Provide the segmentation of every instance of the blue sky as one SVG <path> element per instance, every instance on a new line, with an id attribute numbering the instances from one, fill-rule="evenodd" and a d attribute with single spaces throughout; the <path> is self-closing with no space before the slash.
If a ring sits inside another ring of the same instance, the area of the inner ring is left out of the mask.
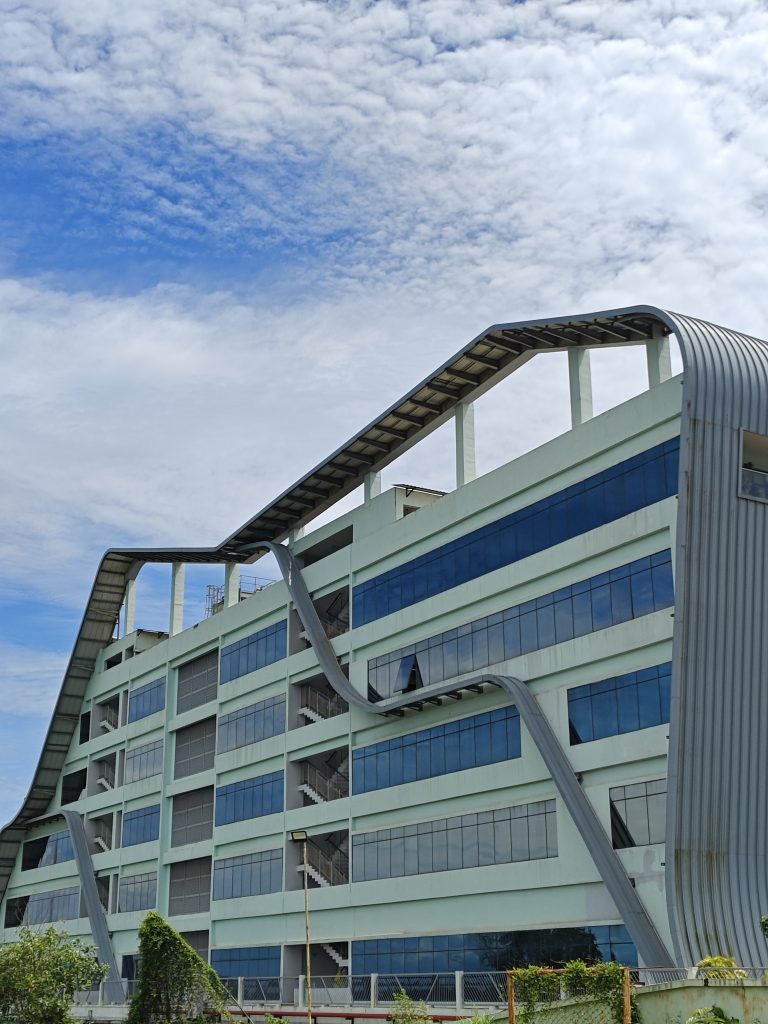
<path id="1" fill-rule="evenodd" d="M 0 44 L 0 819 L 13 815 L 27 788 L 98 560 L 107 546 L 216 543 L 488 323 L 653 302 L 764 335 L 768 332 L 768 127 L 768 14 L 761 3 L 742 0 L 581 0 L 366 2 L 273 2 L 40 0 L 32 7 L 7 7 Z M 486 468 L 564 428 L 564 368 L 555 361 L 545 380 L 520 374 L 517 393 L 490 399 L 477 410 L 481 467 Z M 389 470 L 387 478 L 450 487 L 450 439 L 439 435 Z M 598 401 L 609 405 L 631 392 L 635 353 L 597 362 Z M 163 629 L 165 579 L 155 570 L 141 577 L 140 624 Z M 189 575 L 190 617 L 201 612 L 209 570 Z"/>

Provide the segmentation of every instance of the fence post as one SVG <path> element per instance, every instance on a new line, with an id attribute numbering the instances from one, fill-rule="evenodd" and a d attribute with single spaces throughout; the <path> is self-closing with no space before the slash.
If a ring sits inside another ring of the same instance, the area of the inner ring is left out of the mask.
<path id="1" fill-rule="evenodd" d="M 455 971 L 455 999 L 457 1011 L 464 1009 L 464 971 Z"/>
<path id="2" fill-rule="evenodd" d="M 237 998 L 238 1004 L 242 1006 L 245 999 L 245 992 L 244 977 L 238 977 L 237 982 Z"/>
<path id="3" fill-rule="evenodd" d="M 298 978 L 298 1008 L 304 1008 L 306 1004 L 306 976 L 300 975 Z"/>
<path id="4" fill-rule="evenodd" d="M 631 1024 L 631 980 L 629 968 L 624 967 L 623 972 L 623 1024 Z"/>
<path id="5" fill-rule="evenodd" d="M 515 995 L 515 989 L 513 975 L 511 971 L 507 971 L 507 990 L 508 1012 L 508 1024 L 516 1024 Z"/>
<path id="6" fill-rule="evenodd" d="M 370 1004 L 372 1008 L 376 1008 L 378 1004 L 378 986 L 379 974 L 372 974 L 370 977 Z"/>

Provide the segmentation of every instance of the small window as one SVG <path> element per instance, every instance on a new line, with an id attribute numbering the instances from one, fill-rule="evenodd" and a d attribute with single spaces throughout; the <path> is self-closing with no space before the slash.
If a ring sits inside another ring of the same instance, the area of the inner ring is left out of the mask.
<path id="1" fill-rule="evenodd" d="M 61 804 L 65 805 L 76 801 L 85 795 L 87 780 L 87 769 L 84 768 L 63 776 L 62 787 Z"/>
<path id="2" fill-rule="evenodd" d="M 82 744 L 88 742 L 90 737 L 91 713 L 87 712 L 80 716 L 79 738 L 79 743 Z"/>
<path id="3" fill-rule="evenodd" d="M 665 842 L 666 780 L 662 779 L 611 788 L 609 793 L 610 803 L 612 842 L 614 849 L 623 849 Z"/>
<path id="4" fill-rule="evenodd" d="M 741 496 L 764 501 L 768 501 L 768 437 L 752 433 L 743 430 L 739 492 Z"/>

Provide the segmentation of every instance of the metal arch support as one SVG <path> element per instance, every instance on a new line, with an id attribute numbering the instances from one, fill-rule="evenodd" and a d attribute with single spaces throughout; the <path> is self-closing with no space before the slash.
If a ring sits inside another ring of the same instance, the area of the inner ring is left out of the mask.
<path id="1" fill-rule="evenodd" d="M 558 790 L 582 837 L 603 881 L 630 933 L 642 959 L 646 964 L 662 967 L 675 967 L 674 961 L 640 900 L 590 802 L 580 785 L 561 745 L 535 697 L 521 680 L 507 675 L 484 674 L 461 681 L 461 688 L 490 684 L 504 689 L 513 700 Z M 262 548 L 270 551 L 274 556 L 322 670 L 331 686 L 351 705 L 366 712 L 382 715 L 414 703 L 414 694 L 379 703 L 370 702 L 358 693 L 344 675 L 315 608 L 299 567 L 289 549 L 270 540 L 248 546 L 252 550 Z M 449 683 L 419 691 L 419 698 L 429 699 L 457 689 L 457 683 Z"/>
<path id="2" fill-rule="evenodd" d="M 642 305 L 581 315 L 492 325 L 218 546 L 206 548 L 107 550 L 99 566 L 30 789 L 14 819 L 0 831 L 0 897 L 5 893 L 27 825 L 50 808 L 98 653 L 109 643 L 129 576 L 144 564 L 179 561 L 202 563 L 240 562 L 247 544 L 266 536 L 274 543 L 299 528 L 449 419 L 458 403 L 474 401 L 538 352 L 610 345 L 641 344 L 672 332 L 678 340 L 684 365 L 675 577 L 676 597 L 669 754 L 666 853 L 667 913 L 678 965 L 692 964 L 708 953 L 726 950 L 743 962 L 758 962 L 766 953 L 758 915 L 768 906 L 766 770 L 760 726 L 766 715 L 763 638 L 768 606 L 768 576 L 757 569 L 768 561 L 768 504 L 737 497 L 741 428 L 768 436 L 768 344 L 759 339 L 652 306 Z M 456 394 L 434 405 L 432 381 L 457 381 Z"/>
<path id="3" fill-rule="evenodd" d="M 79 813 L 73 810 L 63 809 L 60 812 L 67 824 L 72 842 L 82 895 L 100 962 L 109 966 L 109 973 L 104 983 L 104 995 L 108 1003 L 124 1003 L 126 995 L 111 941 L 104 908 L 100 900 L 83 821 Z"/>

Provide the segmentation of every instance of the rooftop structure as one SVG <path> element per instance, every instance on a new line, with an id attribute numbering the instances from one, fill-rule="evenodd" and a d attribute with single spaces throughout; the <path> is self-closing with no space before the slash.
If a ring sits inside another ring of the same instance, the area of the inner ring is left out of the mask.
<path id="1" fill-rule="evenodd" d="M 156 905 L 228 978 L 298 978 L 306 973 L 301 894 L 305 869 L 289 833 L 301 828 L 311 835 L 307 880 L 314 887 L 312 973 L 360 976 L 498 970 L 513 963 L 599 956 L 658 967 L 686 966 L 711 953 L 730 953 L 746 964 L 766 958 L 759 917 L 768 910 L 766 767 L 762 741 L 768 699 L 762 667 L 767 588 L 762 571 L 768 543 L 768 347 L 764 341 L 646 306 L 583 316 L 492 326 L 215 548 L 107 551 L 98 570 L 30 793 L 16 818 L 0 834 L 0 886 L 5 942 L 20 923 L 64 920 L 68 929 L 95 938 L 116 999 L 133 968 L 141 914 Z M 475 477 L 473 401 L 536 356 L 568 351 L 572 430 L 482 477 Z M 382 492 L 380 470 L 451 418 L 455 423 L 457 489 L 447 493 L 400 486 Z M 627 345 L 646 347 L 649 390 L 593 418 L 589 349 Z M 136 578 L 148 563 L 172 563 L 169 631 L 136 630 Z M 184 568 L 187 563 L 224 563 L 225 585 L 209 593 L 207 619 L 183 630 Z M 362 484 L 364 504 L 310 533 L 305 527 Z M 270 551 L 282 576 L 272 587 L 239 571 Z M 680 346 L 684 374 L 671 377 L 669 334 Z"/>

